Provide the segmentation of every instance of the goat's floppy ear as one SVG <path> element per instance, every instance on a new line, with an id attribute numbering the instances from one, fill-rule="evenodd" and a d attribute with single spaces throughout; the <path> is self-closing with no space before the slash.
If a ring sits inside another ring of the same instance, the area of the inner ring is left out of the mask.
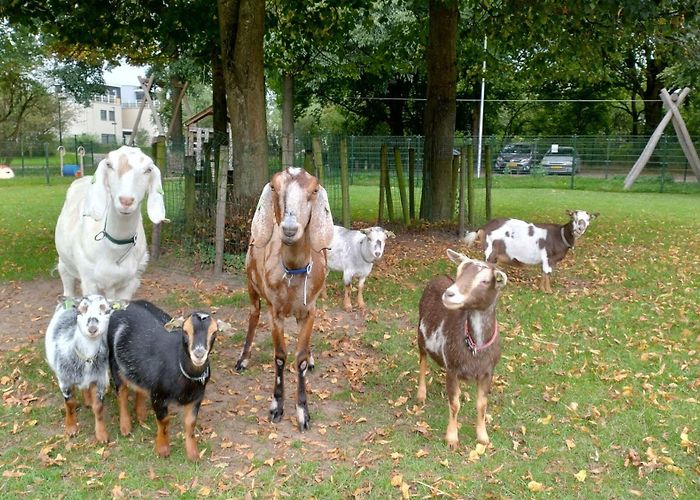
<path id="1" fill-rule="evenodd" d="M 311 219 L 307 229 L 310 235 L 311 245 L 314 250 L 319 252 L 325 248 L 330 247 L 333 238 L 334 228 L 334 224 L 328 201 L 327 192 L 323 187 L 319 186 L 315 201 L 312 207 Z"/>
<path id="2" fill-rule="evenodd" d="M 500 270 L 496 269 L 494 271 L 496 286 L 496 288 L 500 288 L 506 285 L 507 283 L 507 275 L 503 272 Z"/>
<path id="3" fill-rule="evenodd" d="M 386 230 L 384 231 L 387 237 L 392 238 L 396 238 L 396 237 L 395 233 L 389 230 Z"/>
<path id="4" fill-rule="evenodd" d="M 149 191 L 147 203 L 147 212 L 150 220 L 155 224 L 165 221 L 165 210 L 163 194 L 164 194 L 162 186 L 160 169 L 157 166 L 153 165 L 151 173 L 150 172 L 151 178 L 149 187 Z"/>
<path id="5" fill-rule="evenodd" d="M 371 231 L 372 228 L 364 228 L 360 230 L 364 235 L 368 235 Z"/>
<path id="6" fill-rule="evenodd" d="M 570 217 L 573 217 L 575 212 L 575 211 L 570 210 L 566 210 L 566 214 Z"/>
<path id="7" fill-rule="evenodd" d="M 596 213 L 591 213 L 590 216 L 590 220 L 592 220 L 598 217 L 599 217 L 600 213 L 598 212 L 594 212 Z"/>
<path id="8" fill-rule="evenodd" d="M 60 297 L 59 295 L 57 302 L 59 306 L 63 307 L 63 309 L 77 308 L 77 303 L 75 298 L 69 297 L 61 295 Z"/>
<path id="9" fill-rule="evenodd" d="M 447 249 L 447 255 L 450 260 L 455 263 L 459 265 L 463 262 L 471 262 L 472 260 L 465 255 L 455 251 L 451 249 Z"/>
<path id="10" fill-rule="evenodd" d="M 96 220 L 101 220 L 105 214 L 108 201 L 108 193 L 107 189 L 108 175 L 108 171 L 111 166 L 109 158 L 105 158 L 99 163 L 85 196 L 83 211 L 83 216 L 89 216 Z"/>
<path id="11" fill-rule="evenodd" d="M 275 208 L 273 205 L 273 193 L 269 182 L 264 187 L 260 196 L 251 225 L 251 239 L 250 244 L 259 247 L 264 247 L 269 241 L 272 235 L 274 224 L 274 214 Z"/>

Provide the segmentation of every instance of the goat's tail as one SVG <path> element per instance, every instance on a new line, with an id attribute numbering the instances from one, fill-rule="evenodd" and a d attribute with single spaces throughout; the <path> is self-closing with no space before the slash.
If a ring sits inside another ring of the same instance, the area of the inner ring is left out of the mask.
<path id="1" fill-rule="evenodd" d="M 480 234 L 479 236 L 480 231 L 472 231 L 467 233 L 463 239 L 463 240 L 466 244 L 468 247 L 472 247 L 476 242 L 479 238 Z"/>

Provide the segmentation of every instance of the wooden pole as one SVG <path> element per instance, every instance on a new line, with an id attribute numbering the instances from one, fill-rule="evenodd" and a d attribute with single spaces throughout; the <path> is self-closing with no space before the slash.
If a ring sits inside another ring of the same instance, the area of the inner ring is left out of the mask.
<path id="1" fill-rule="evenodd" d="M 467 218 L 469 227 L 473 228 L 475 220 L 474 215 L 475 197 L 474 174 L 473 145 L 469 144 L 466 149 L 467 151 L 467 160 L 466 158 L 467 172 L 466 180 L 467 186 Z"/>
<path id="2" fill-rule="evenodd" d="M 340 171 L 341 181 L 342 225 L 348 229 L 351 225 L 350 199 L 349 192 L 349 179 L 348 156 L 348 150 L 347 137 L 342 137 L 340 140 Z"/>
<path id="3" fill-rule="evenodd" d="M 408 165 L 409 187 L 409 214 L 411 220 L 415 220 L 415 148 L 409 148 L 408 153 Z"/>
<path id="4" fill-rule="evenodd" d="M 162 177 L 165 178 L 167 171 L 166 144 L 166 138 L 162 136 L 157 138 L 156 142 L 152 146 L 152 155 L 156 165 L 161 169 Z M 152 226 L 150 257 L 154 260 L 158 260 L 160 255 L 161 239 L 161 229 L 162 223 L 159 223 Z"/>
<path id="5" fill-rule="evenodd" d="M 459 204 L 458 215 L 459 235 L 460 239 L 466 235 L 465 222 L 465 201 L 466 175 L 465 168 L 467 151 L 465 147 L 462 147 L 460 151 L 459 162 Z"/>
<path id="6" fill-rule="evenodd" d="M 390 178 L 388 164 L 388 150 L 384 152 L 387 156 L 384 163 L 384 178 L 385 195 L 387 207 L 388 220 L 393 222 L 394 218 L 392 195 L 390 182 Z"/>
<path id="7" fill-rule="evenodd" d="M 486 221 L 490 220 L 492 216 L 492 167 L 490 155 L 490 146 L 486 144 L 485 149 L 485 158 L 484 162 L 485 178 L 485 203 Z"/>
<path id="8" fill-rule="evenodd" d="M 144 109 L 147 102 L 146 98 L 144 97 L 139 106 L 137 114 L 132 130 L 129 142 L 130 147 L 134 145 L 135 137 L 137 133 L 142 115 Z M 151 75 L 146 83 L 139 78 L 141 82 L 141 87 L 143 90 L 145 95 L 149 93 L 154 79 L 154 74 Z"/>
<path id="9" fill-rule="evenodd" d="M 220 154 L 220 145 L 216 143 L 215 148 L 217 171 L 217 189 L 215 227 L 215 253 L 214 274 L 219 275 L 223 273 L 223 267 L 225 239 L 225 226 L 228 176 L 227 178 L 228 168 L 228 161 L 221 161 Z"/>
<path id="10" fill-rule="evenodd" d="M 394 157 L 397 180 L 400 196 L 404 226 L 408 226 L 410 223 L 409 207 L 408 202 L 406 188 L 400 150 L 398 147 L 394 147 Z"/>
<path id="11" fill-rule="evenodd" d="M 449 219 L 453 219 L 454 215 L 454 211 L 458 200 L 459 170 L 459 156 L 453 154 L 452 158 L 451 185 L 451 190 L 450 194 L 451 198 L 451 209 L 452 213 Z"/>
<path id="12" fill-rule="evenodd" d="M 325 179 L 325 175 L 323 162 L 322 155 L 322 148 L 321 141 L 319 137 L 315 137 L 312 139 L 313 161 L 314 159 L 315 174 L 320 184 L 324 186 Z"/>
<path id="13" fill-rule="evenodd" d="M 665 128 L 671 120 L 673 116 L 672 112 L 668 111 L 655 130 L 644 149 L 628 174 L 624 183 L 624 189 L 629 189 L 635 181 L 648 162 L 662 135 Z M 690 88 L 685 87 L 678 97 L 677 105 L 681 104 L 690 92 Z"/>
<path id="14" fill-rule="evenodd" d="M 313 175 L 317 174 L 314 170 L 313 161 L 313 156 L 311 151 L 307 150 L 305 151 L 304 162 L 304 169 L 309 173 Z"/>
<path id="15" fill-rule="evenodd" d="M 380 153 L 380 175 L 379 198 L 378 216 L 377 223 L 381 224 L 384 219 L 384 211 L 385 189 L 385 172 L 387 168 L 388 154 L 387 147 L 384 143 L 381 148 Z"/>
<path id="16" fill-rule="evenodd" d="M 673 99 L 673 98 L 664 87 L 661 91 L 660 96 L 667 108 L 673 115 L 671 120 L 678 138 L 679 143 L 685 155 L 699 182 L 700 182 L 700 160 L 683 119 Z"/>

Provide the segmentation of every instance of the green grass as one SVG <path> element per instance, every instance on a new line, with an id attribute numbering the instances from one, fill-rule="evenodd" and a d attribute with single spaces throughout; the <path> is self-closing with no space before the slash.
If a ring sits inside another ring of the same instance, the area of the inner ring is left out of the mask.
<path id="1" fill-rule="evenodd" d="M 442 254 L 444 245 L 463 249 L 457 241 L 437 241 L 437 247 L 417 247 L 368 280 L 365 296 L 369 310 L 363 331 L 354 337 L 371 361 L 360 390 L 339 387 L 326 400 L 343 406 L 340 418 L 324 416 L 322 401 L 313 400 L 314 426 L 327 425 L 326 434 L 312 438 L 325 446 L 309 453 L 306 441 L 292 437 L 286 446 L 270 447 L 266 430 L 254 439 L 252 461 L 232 452 L 229 467 L 205 460 L 198 465 L 186 463 L 181 435 L 173 439 L 173 455 L 167 460 L 156 459 L 152 451 L 153 429 L 138 428 L 130 439 L 118 437 L 106 448 L 90 442 L 90 412 L 81 412 L 82 434 L 71 441 L 61 437 L 58 392 L 37 344 L 1 354 L 4 403 L 0 409 L 1 495 L 41 497 L 124 494 L 149 496 L 204 495 L 239 497 L 246 495 L 332 498 L 356 495 L 392 499 L 402 494 L 390 481 L 399 475 L 413 497 L 442 494 L 454 497 L 530 497 L 530 481 L 541 483 L 547 495 L 568 498 L 631 498 L 639 493 L 651 498 L 695 498 L 700 487 L 700 414 L 698 406 L 700 331 L 700 199 L 697 195 L 604 192 L 516 187 L 494 191 L 494 216 L 517 216 L 533 220 L 564 220 L 566 209 L 582 208 L 601 214 L 555 275 L 555 294 L 544 295 L 534 289 L 537 269 L 507 270 L 510 279 L 499 301 L 503 356 L 489 403 L 491 445 L 483 455 L 474 455 L 474 387 L 464 383 L 459 451 L 449 452 L 443 440 L 448 417 L 443 374 L 431 363 L 426 407 L 416 406 L 417 354 L 415 343 L 418 299 L 425 281 L 436 274 L 454 271 Z M 15 236 L 3 254 L 12 271 L 2 279 L 24 279 L 44 275 L 54 262 L 51 227 L 60 207 L 65 186 L 20 186 L 0 188 L 8 215 L 0 218 L 1 237 Z M 260 335 L 254 366 L 245 375 L 245 387 L 270 377 L 262 364 L 272 362 L 269 335 Z M 199 295 L 172 292 L 163 304 L 166 308 L 202 306 Z M 246 309 L 246 294 L 239 289 L 232 294 L 210 296 L 211 304 Z M 362 203 L 376 202 L 376 190 L 353 187 L 354 217 L 364 214 Z M 314 333 L 315 353 L 334 349 L 341 332 Z M 328 307 L 335 307 L 341 293 L 338 274 L 330 274 Z M 220 381 L 233 376 L 233 360 L 216 358 Z M 229 415 L 249 431 L 262 427 L 252 415 Z M 199 448 L 216 449 L 220 441 L 206 436 Z M 229 341 L 240 349 L 243 333 L 238 329 Z M 633 449 L 644 464 L 627 463 Z M 43 463 L 38 452 L 47 445 L 50 449 Z M 312 388 L 320 382 L 314 373 L 308 382 Z M 586 471 L 583 482 L 573 475 Z M 182 427 L 178 416 L 173 432 Z M 251 476 L 237 476 L 251 468 Z"/>

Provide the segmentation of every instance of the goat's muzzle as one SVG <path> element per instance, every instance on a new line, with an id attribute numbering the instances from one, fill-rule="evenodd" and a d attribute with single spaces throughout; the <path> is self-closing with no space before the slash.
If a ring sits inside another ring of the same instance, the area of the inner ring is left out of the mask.
<path id="1" fill-rule="evenodd" d="M 193 364 L 197 367 L 201 367 L 206 363 L 208 356 L 208 351 L 205 347 L 200 345 L 196 347 L 190 351 L 190 358 Z"/>

